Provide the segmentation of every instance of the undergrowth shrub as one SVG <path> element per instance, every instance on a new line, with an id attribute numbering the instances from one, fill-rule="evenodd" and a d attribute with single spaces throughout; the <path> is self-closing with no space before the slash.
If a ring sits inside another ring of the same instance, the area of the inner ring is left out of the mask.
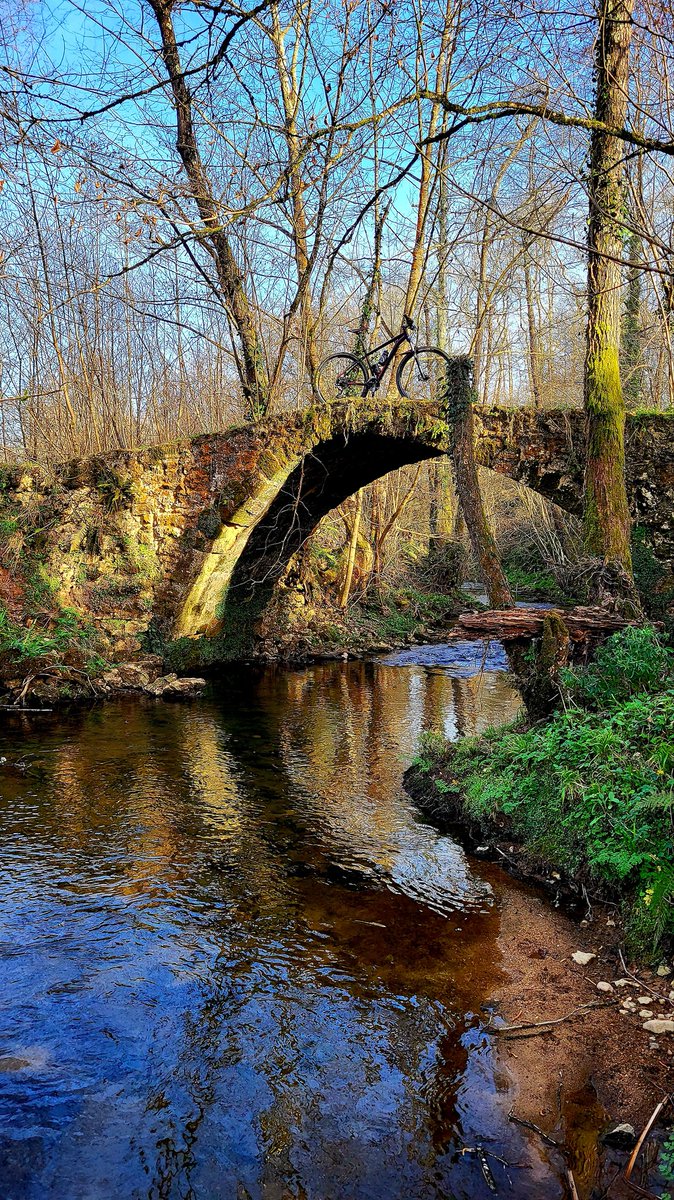
<path id="1" fill-rule="evenodd" d="M 132 480 L 127 476 L 123 475 L 108 463 L 100 461 L 95 476 L 94 483 L 106 511 L 113 513 L 129 505 L 133 498 L 133 487 Z"/>
<path id="2" fill-rule="evenodd" d="M 5 652 L 12 654 L 20 661 L 41 658 L 54 654 L 61 654 L 72 647 L 86 645 L 91 638 L 92 630 L 82 624 L 81 619 L 75 611 L 64 608 L 48 622 L 37 620 L 30 626 L 22 626 L 12 621 L 5 607 L 0 607 L 0 653 Z"/>
<path id="3" fill-rule="evenodd" d="M 658 1170 L 665 1184 L 670 1185 L 674 1185 L 674 1130 L 671 1130 L 665 1140 L 660 1150 L 658 1161 Z M 661 1192 L 661 1200 L 670 1200 L 673 1191 Z"/>
<path id="4" fill-rule="evenodd" d="M 583 670 L 563 671 L 561 681 L 576 701 L 586 707 L 599 708 L 624 700 L 638 693 L 656 691 L 674 676 L 674 652 L 663 644 L 653 627 L 648 626 L 641 628 L 629 627 L 615 634 L 597 649 L 594 661 Z"/>

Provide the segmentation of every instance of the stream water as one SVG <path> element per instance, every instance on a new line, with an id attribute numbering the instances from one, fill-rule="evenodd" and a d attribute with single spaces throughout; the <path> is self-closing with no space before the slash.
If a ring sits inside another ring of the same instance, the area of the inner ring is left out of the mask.
<path id="1" fill-rule="evenodd" d="M 400 782 L 424 728 L 441 728 L 452 738 L 513 717 L 520 703 L 497 647 L 484 661 L 482 644 L 456 643 L 450 647 L 418 647 L 376 662 L 332 663 L 301 669 L 229 670 L 201 701 L 186 705 L 136 701 L 111 702 L 68 716 L 11 719 L 0 737 L 0 988 L 0 1194 L 3 1200 L 248 1200 L 305 1197 L 315 1200 L 479 1199 L 493 1194 L 476 1145 L 516 1166 L 487 1157 L 498 1189 L 520 1198 L 565 1196 L 560 1164 L 508 1119 L 513 1087 L 483 1026 L 503 969 L 497 948 L 499 889 L 511 886 L 495 868 L 468 859 L 458 845 L 421 820 Z"/>

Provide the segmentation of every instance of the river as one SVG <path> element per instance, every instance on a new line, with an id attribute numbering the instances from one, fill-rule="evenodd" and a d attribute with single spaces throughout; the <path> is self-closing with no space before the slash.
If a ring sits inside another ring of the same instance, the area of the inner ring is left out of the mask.
<path id="1" fill-rule="evenodd" d="M 513 885 L 494 867 L 473 860 L 419 816 L 400 782 L 424 728 L 439 728 L 454 738 L 511 718 L 520 707 L 502 652 L 467 642 L 450 647 L 418 647 L 378 661 L 321 664 L 301 669 L 228 669 L 201 700 L 187 705 L 119 699 L 68 715 L 10 718 L 0 736 L 0 845 L 0 1193 L 4 1200 L 214 1200 L 305 1197 L 314 1200 L 480 1200 L 498 1189 L 521 1198 L 566 1195 L 560 1165 L 538 1141 L 508 1121 L 514 1085 L 484 1027 L 504 966 L 498 953 L 499 893 Z"/>

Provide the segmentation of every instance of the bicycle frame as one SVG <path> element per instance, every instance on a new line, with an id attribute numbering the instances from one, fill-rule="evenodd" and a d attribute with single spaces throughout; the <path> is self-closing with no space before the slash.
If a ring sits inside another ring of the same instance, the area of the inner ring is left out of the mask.
<path id="1" fill-rule="evenodd" d="M 389 366 L 393 360 L 399 348 L 406 341 L 414 348 L 408 329 L 404 329 L 398 334 L 368 351 L 363 351 L 361 356 L 367 365 L 370 375 L 366 385 L 368 390 L 379 384 Z M 383 360 L 372 363 L 372 359 L 388 346 L 392 346 Z"/>

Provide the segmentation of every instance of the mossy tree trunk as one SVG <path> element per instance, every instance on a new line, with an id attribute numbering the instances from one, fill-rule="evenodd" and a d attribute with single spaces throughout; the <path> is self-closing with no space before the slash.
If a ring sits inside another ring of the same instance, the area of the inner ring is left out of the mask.
<path id="1" fill-rule="evenodd" d="M 588 315 L 585 375 L 585 403 L 587 427 L 584 528 L 586 549 L 606 561 L 618 561 L 627 572 L 631 572 L 630 521 L 625 482 L 624 459 L 625 406 L 620 377 L 622 223 L 625 203 L 623 162 L 626 148 L 621 140 L 596 130 L 591 134 L 590 151 L 588 246 Z M 626 121 L 633 0 L 600 0 L 595 57 L 596 89 L 595 118 L 613 128 L 623 128 Z"/>
<path id="2" fill-rule="evenodd" d="M 508 659 L 522 695 L 528 716 L 532 720 L 547 718 L 554 708 L 558 707 L 563 696 L 559 675 L 560 669 L 568 665 L 572 646 L 568 628 L 561 616 L 555 612 L 545 615 L 541 637 L 527 643 L 523 641 L 510 643 L 507 648 Z"/>
<path id="3" fill-rule="evenodd" d="M 452 359 L 447 369 L 445 399 L 447 421 L 454 427 L 453 462 L 457 494 L 466 524 L 473 552 L 492 607 L 497 608 L 512 607 L 514 603 L 507 580 L 502 568 L 494 536 L 485 511 L 480 488 L 474 451 L 474 424 L 472 406 L 472 364 L 469 358 L 457 357 Z"/>

